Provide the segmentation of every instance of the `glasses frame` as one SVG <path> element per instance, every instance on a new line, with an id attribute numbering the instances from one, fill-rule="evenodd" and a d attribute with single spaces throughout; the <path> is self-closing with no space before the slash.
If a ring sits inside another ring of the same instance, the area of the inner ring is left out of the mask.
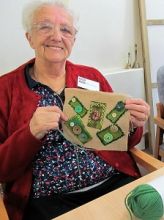
<path id="1" fill-rule="evenodd" d="M 34 30 L 40 34 L 43 35 L 49 35 L 53 33 L 54 33 L 54 32 L 58 27 L 58 29 L 60 32 L 62 37 L 67 38 L 74 38 L 77 32 L 76 28 L 74 26 L 70 26 L 66 24 L 64 24 L 58 25 L 51 22 L 48 22 L 47 21 L 43 22 L 33 23 L 32 28 L 32 30 Z"/>

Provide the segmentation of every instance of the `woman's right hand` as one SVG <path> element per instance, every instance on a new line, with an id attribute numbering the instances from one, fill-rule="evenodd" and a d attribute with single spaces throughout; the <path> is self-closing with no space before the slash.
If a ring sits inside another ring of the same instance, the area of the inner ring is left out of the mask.
<path id="1" fill-rule="evenodd" d="M 38 107 L 34 113 L 30 121 L 30 130 L 33 136 L 34 136 L 38 139 L 42 139 L 47 133 L 49 130 L 54 129 L 58 129 L 59 127 L 59 123 L 61 120 L 65 121 L 67 120 L 67 116 L 63 113 L 59 107 L 55 106 L 49 106 L 45 107 Z"/>

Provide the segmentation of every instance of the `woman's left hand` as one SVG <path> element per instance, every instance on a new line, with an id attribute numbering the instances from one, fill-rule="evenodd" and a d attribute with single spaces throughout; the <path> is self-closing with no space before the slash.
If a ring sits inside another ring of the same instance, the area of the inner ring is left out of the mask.
<path id="1" fill-rule="evenodd" d="M 135 98 L 128 98 L 125 103 L 125 108 L 129 110 L 130 112 L 130 120 L 133 125 L 133 127 L 143 127 L 148 119 L 148 118 L 150 114 L 150 107 L 144 100 Z"/>

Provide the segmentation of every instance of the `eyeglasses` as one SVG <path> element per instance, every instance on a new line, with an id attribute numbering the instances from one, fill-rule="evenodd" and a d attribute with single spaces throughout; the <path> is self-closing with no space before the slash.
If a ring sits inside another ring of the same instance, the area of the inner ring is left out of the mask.
<path id="1" fill-rule="evenodd" d="M 52 24 L 54 23 L 46 22 L 41 22 L 39 23 L 33 24 L 33 27 L 32 28 L 36 30 L 39 33 L 43 35 L 47 35 L 53 32 L 56 27 L 57 29 L 58 25 Z M 59 30 L 62 36 L 66 38 L 73 38 L 77 32 L 75 28 L 73 26 L 63 25 L 59 25 L 59 26 Z"/>

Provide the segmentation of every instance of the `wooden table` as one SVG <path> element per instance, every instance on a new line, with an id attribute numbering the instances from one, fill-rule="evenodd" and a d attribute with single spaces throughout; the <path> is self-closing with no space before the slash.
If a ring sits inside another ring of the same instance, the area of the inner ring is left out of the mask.
<path id="1" fill-rule="evenodd" d="M 118 189 L 96 199 L 82 206 L 64 214 L 56 218 L 53 219 L 58 220 L 107 220 L 131 220 L 129 213 L 125 206 L 124 200 L 127 194 L 138 185 L 141 184 L 146 183 L 160 176 L 164 175 L 164 168 L 162 168 L 149 174 L 143 177 Z"/>

